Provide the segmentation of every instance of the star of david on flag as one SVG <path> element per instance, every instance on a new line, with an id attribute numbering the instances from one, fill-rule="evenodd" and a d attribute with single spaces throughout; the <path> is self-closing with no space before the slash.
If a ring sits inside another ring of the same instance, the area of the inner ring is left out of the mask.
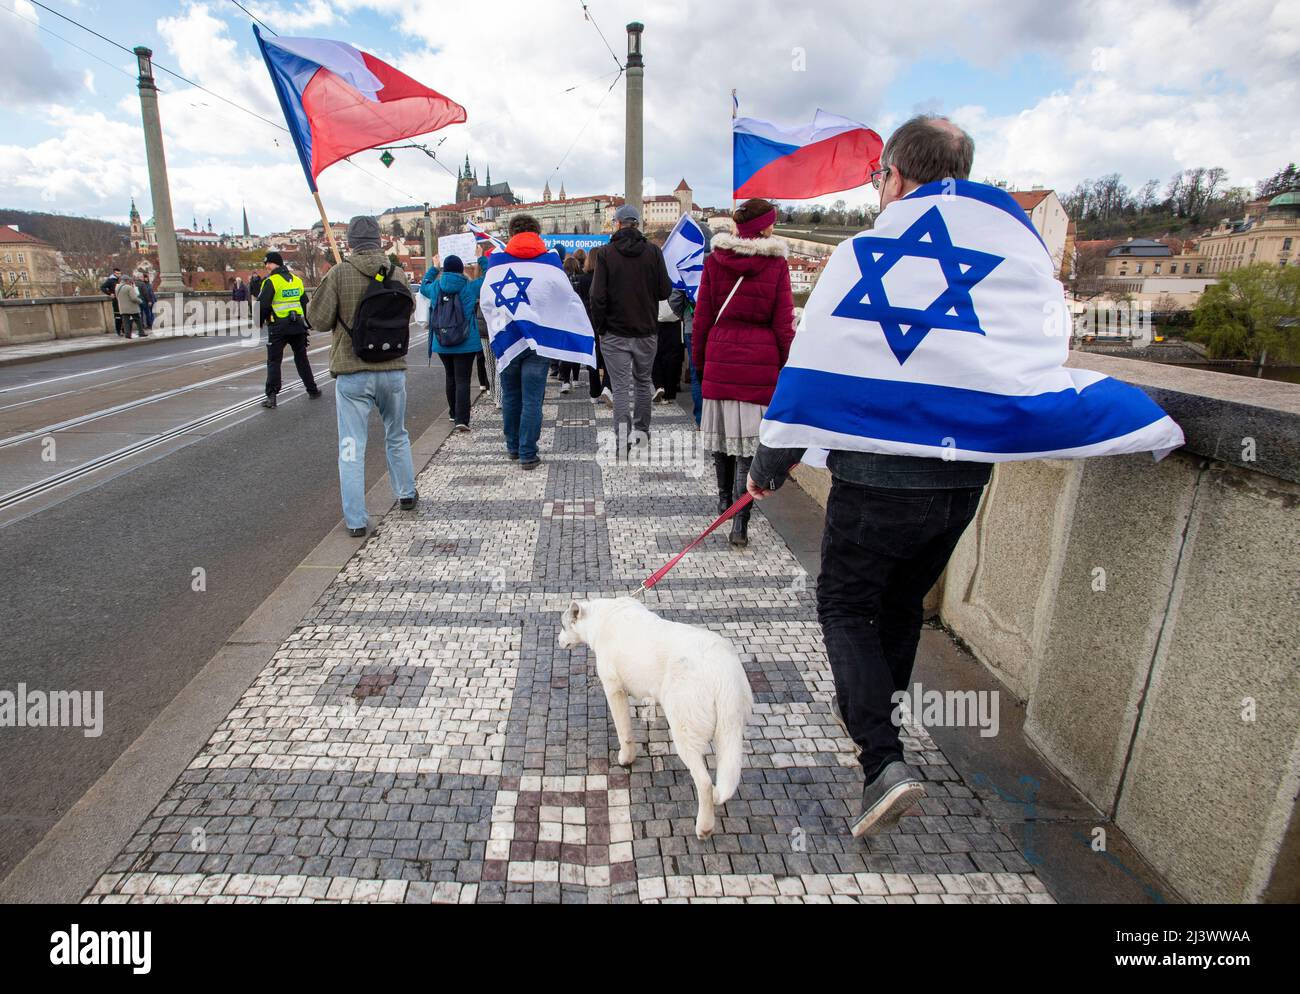
<path id="1" fill-rule="evenodd" d="M 534 281 L 530 278 L 521 278 L 512 269 L 508 269 L 504 279 L 498 283 L 490 284 L 495 296 L 494 304 L 498 307 L 505 307 L 513 315 L 517 313 L 519 306 L 530 303 L 527 296 L 527 288 Z M 512 296 L 506 297 L 505 292 L 508 287 L 514 287 L 515 291 Z"/>
<path id="2" fill-rule="evenodd" d="M 762 426 L 761 441 L 769 447 L 861 452 L 979 462 L 1081 457 L 1150 451 L 1159 459 L 1184 443 L 1183 431 L 1140 389 L 1090 370 L 1067 367 L 1071 321 L 1053 259 L 1027 215 L 1004 190 L 968 181 L 944 181 L 923 186 L 885 208 L 873 227 L 836 247 L 810 299 Z"/>
<path id="3" fill-rule="evenodd" d="M 1002 262 L 1004 257 L 954 245 L 938 207 L 929 209 L 897 238 L 863 235 L 851 242 L 861 276 L 832 313 L 836 316 L 878 323 L 890 348 L 901 366 L 934 328 L 984 335 L 970 292 Z M 903 258 L 934 259 L 947 285 L 925 309 L 891 303 L 883 280 Z"/>

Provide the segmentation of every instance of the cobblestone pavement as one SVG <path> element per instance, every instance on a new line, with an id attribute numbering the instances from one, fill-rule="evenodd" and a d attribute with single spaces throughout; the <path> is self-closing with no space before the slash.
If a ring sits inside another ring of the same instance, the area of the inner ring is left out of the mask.
<path id="1" fill-rule="evenodd" d="M 889 836 L 855 842 L 847 831 L 862 790 L 851 747 L 830 711 L 832 686 L 808 580 L 777 532 L 756 513 L 748 551 L 736 552 L 716 535 L 649 594 L 647 604 L 667 618 L 709 627 L 732 639 L 743 654 L 756 699 L 740 793 L 719 811 L 718 832 L 707 842 L 694 838 L 694 790 L 690 775 L 671 750 L 666 722 L 648 705 L 633 709 L 641 756 L 629 771 L 616 766 L 617 739 L 588 652 L 557 647 L 559 616 L 573 597 L 624 595 L 711 521 L 716 497 L 699 459 L 689 459 L 695 428 L 673 405 L 655 409 L 655 445 L 680 454 L 675 464 L 613 465 L 601 456 L 612 425 L 606 408 L 559 396 L 552 381 L 545 411 L 542 470 L 526 474 L 506 460 L 498 416 L 489 403 L 475 407 L 473 434 L 451 437 L 421 476 L 419 513 L 391 512 L 292 634 L 85 899 L 91 902 L 628 902 L 643 901 L 1052 903 L 1046 889 L 922 729 L 907 729 L 907 758 L 925 773 L 929 795 Z"/>

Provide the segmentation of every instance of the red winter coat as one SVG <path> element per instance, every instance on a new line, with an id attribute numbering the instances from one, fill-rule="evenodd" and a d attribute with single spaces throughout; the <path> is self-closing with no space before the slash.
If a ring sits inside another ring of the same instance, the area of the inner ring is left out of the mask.
<path id="1" fill-rule="evenodd" d="M 692 336 L 692 355 L 697 370 L 702 370 L 703 398 L 715 400 L 736 400 L 763 406 L 770 404 L 781 368 L 786 364 L 794 334 L 793 301 L 785 242 L 775 237 L 746 239 L 725 232 L 714 235 L 711 254 L 707 257 L 698 294 Z M 744 279 L 719 320 L 718 314 L 742 275 Z"/>

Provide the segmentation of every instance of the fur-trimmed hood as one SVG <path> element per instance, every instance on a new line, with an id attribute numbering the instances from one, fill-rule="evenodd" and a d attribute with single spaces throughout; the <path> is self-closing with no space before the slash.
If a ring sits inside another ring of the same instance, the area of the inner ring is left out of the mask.
<path id="1" fill-rule="evenodd" d="M 790 253 L 790 246 L 785 240 L 774 236 L 751 239 L 743 238 L 726 231 L 715 233 L 712 240 L 712 250 L 725 250 L 742 256 L 761 256 L 787 258 Z"/>

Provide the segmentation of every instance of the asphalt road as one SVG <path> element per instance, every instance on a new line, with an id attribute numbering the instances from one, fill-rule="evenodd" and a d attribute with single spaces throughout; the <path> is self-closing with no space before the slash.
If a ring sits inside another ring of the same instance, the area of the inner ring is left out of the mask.
<path id="1" fill-rule="evenodd" d="M 311 356 L 325 397 L 314 402 L 304 397 L 287 355 L 281 406 L 275 413 L 241 405 L 261 397 L 264 349 L 242 349 L 222 339 L 197 337 L 0 369 L 0 689 L 104 691 L 103 735 L 90 739 L 77 729 L 0 728 L 0 880 L 91 786 L 242 623 L 340 520 L 334 392 L 325 350 Z M 414 359 L 408 381 L 408 428 L 413 440 L 446 412 L 442 368 Z M 382 435 L 375 415 L 367 449 L 367 484 L 385 475 Z M 233 413 L 156 445 L 149 441 L 232 407 Z M 57 460 L 39 460 L 49 438 L 56 440 Z M 194 569 L 205 570 L 206 592 L 193 590 Z M 98 460 L 124 451 L 128 454 L 98 470 Z M 15 503 L 14 496 L 35 485 L 38 495 Z M 312 348 L 322 348 L 328 336 L 314 334 Z M 423 353 L 423 339 L 413 342 L 413 353 Z M 89 465 L 92 471 L 57 482 Z"/>

